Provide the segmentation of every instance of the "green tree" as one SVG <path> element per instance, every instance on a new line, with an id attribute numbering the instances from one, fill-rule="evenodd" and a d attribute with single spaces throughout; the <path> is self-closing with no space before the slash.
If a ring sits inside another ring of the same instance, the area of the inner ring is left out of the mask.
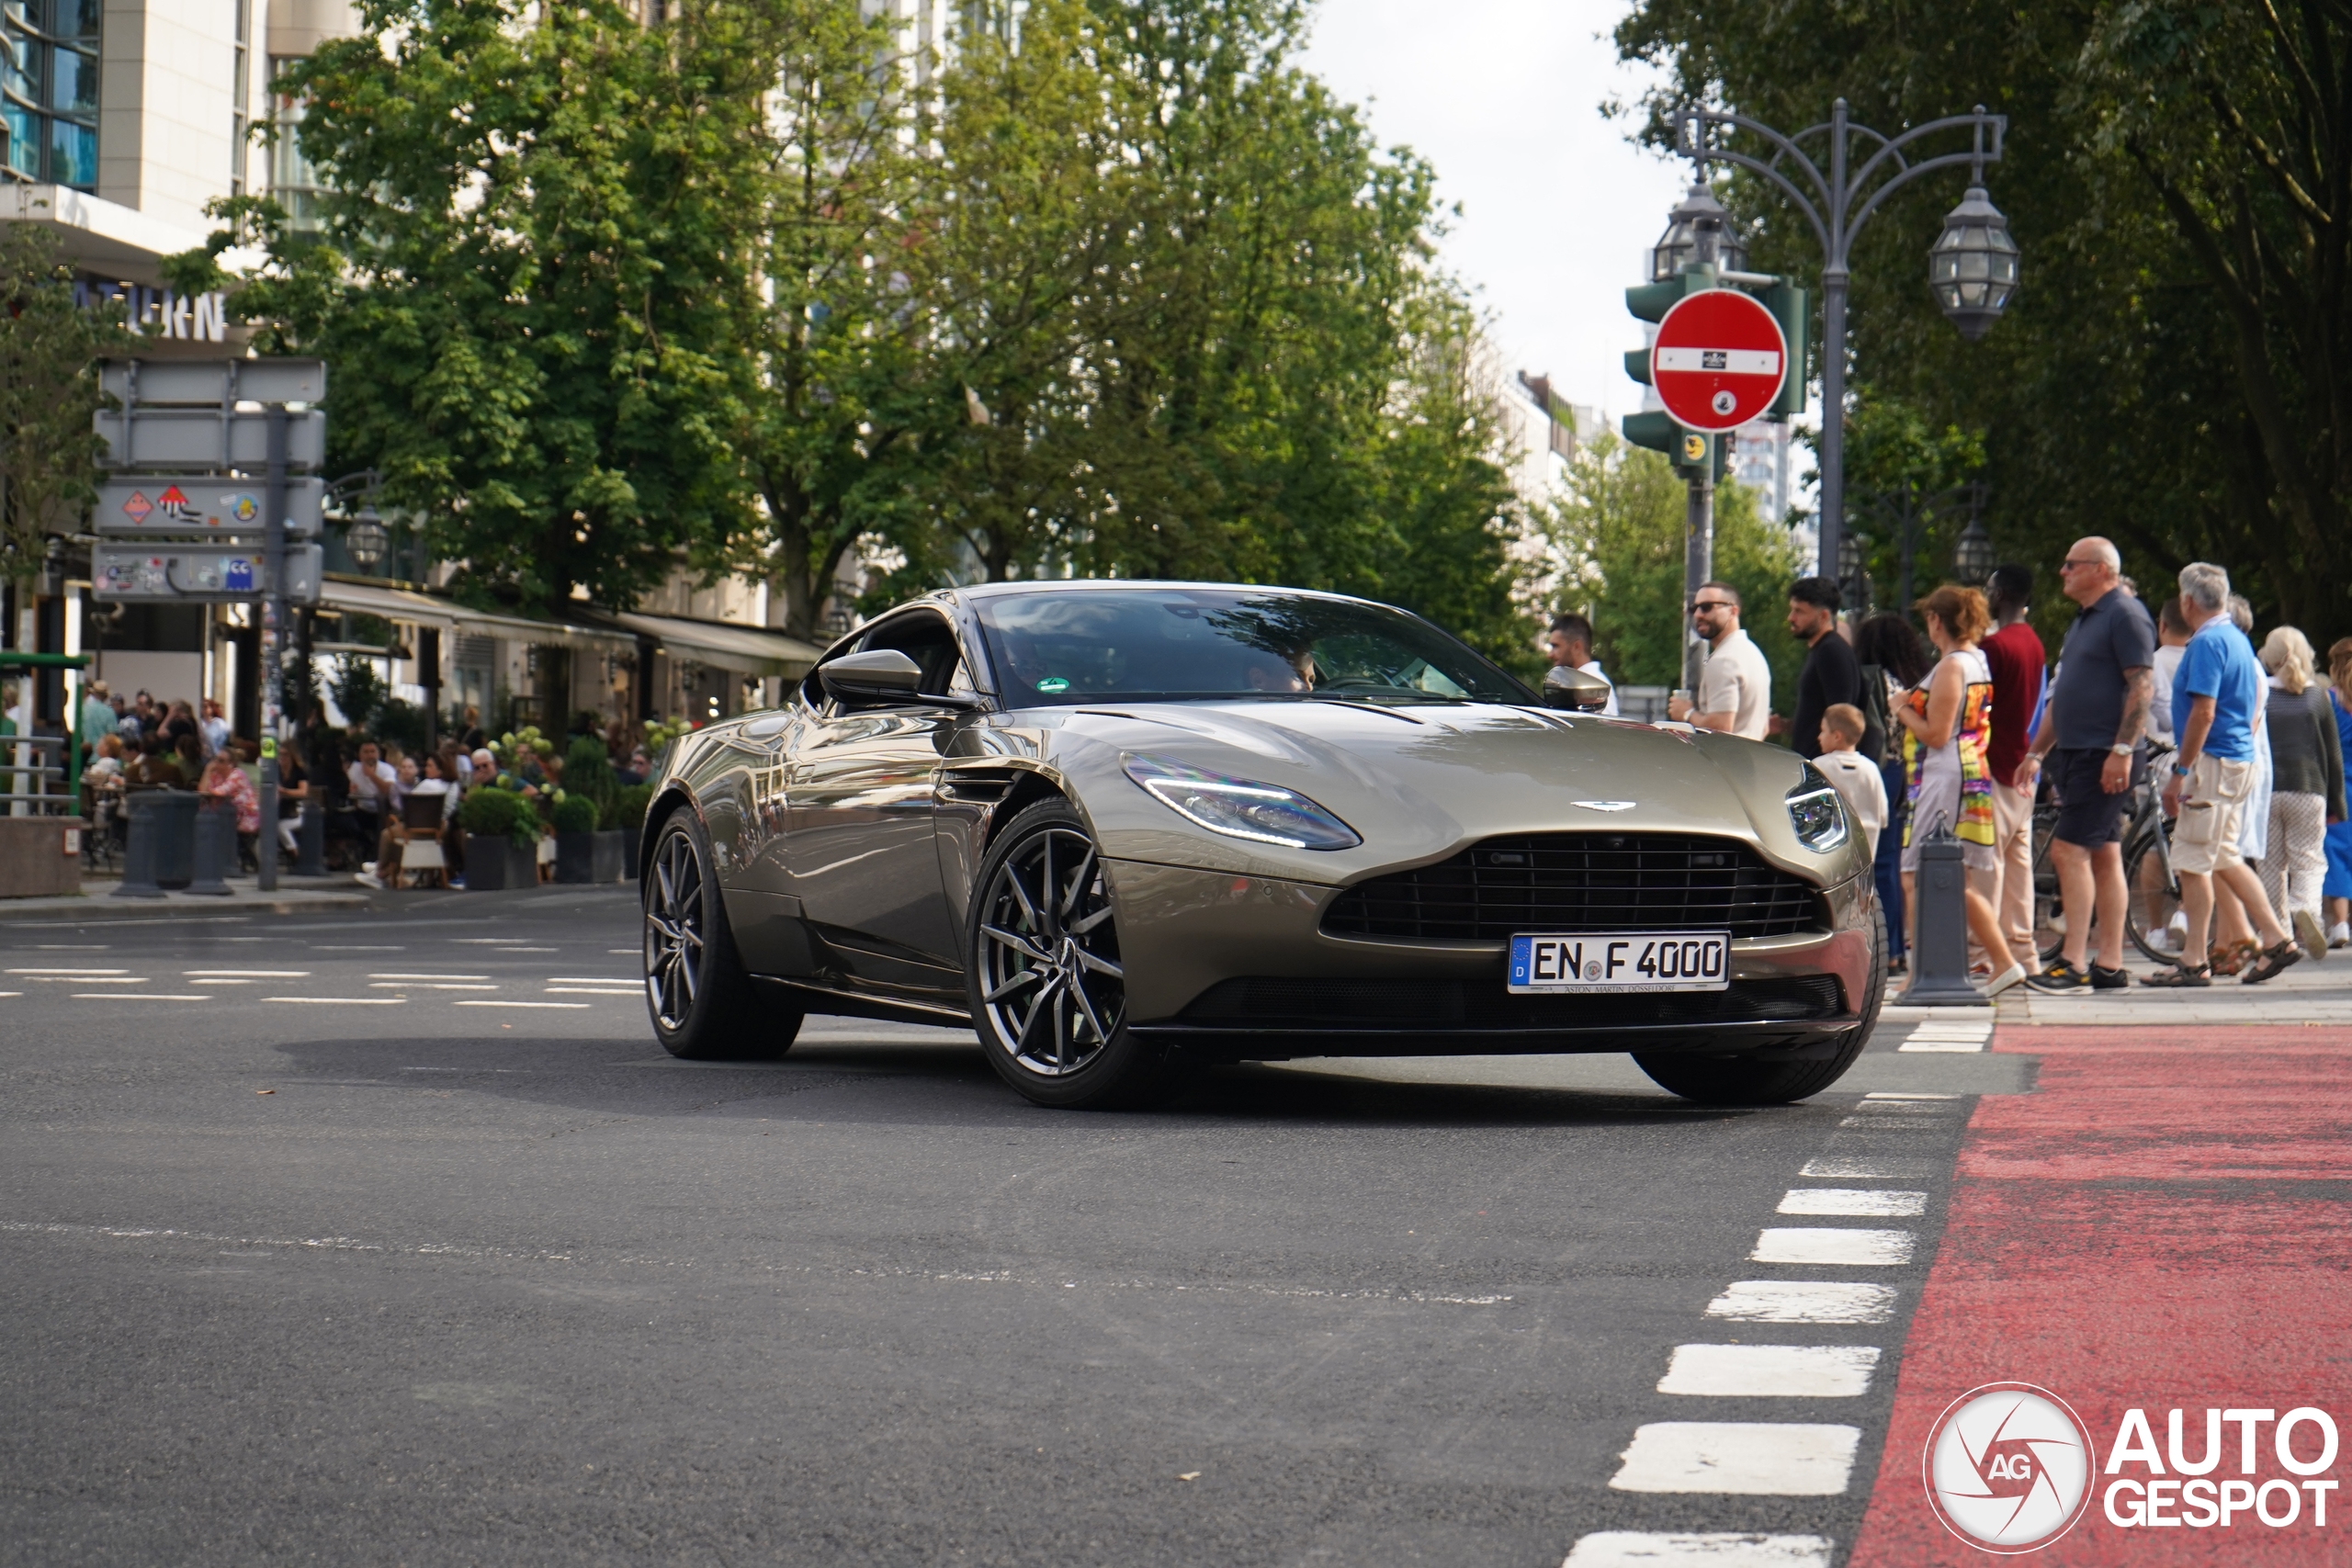
<path id="1" fill-rule="evenodd" d="M 131 341 L 115 311 L 82 309 L 74 300 L 72 269 L 62 258 L 54 234 L 32 222 L 0 225 L 0 568 L 23 604 L 42 565 L 51 536 L 78 532 L 85 507 L 92 500 L 100 446 L 93 428 L 93 415 L 100 404 L 95 362 L 104 354 L 126 348 Z M 17 616 L 19 648 L 34 649 L 34 617 Z"/>
<path id="2" fill-rule="evenodd" d="M 1587 563 L 1583 601 L 1568 605 L 1587 613 L 1595 625 L 1596 656 L 1619 683 L 1679 686 L 1689 623 L 1684 592 L 1687 485 L 1665 457 L 1603 435 L 1577 453 L 1562 500 L 1541 520 L 1565 558 Z M 1776 710 L 1792 708 L 1804 649 L 1786 629 L 1787 587 L 1807 569 L 1790 533 L 1762 517 L 1756 491 L 1733 480 L 1716 490 L 1713 544 L 1714 574 L 1740 592 L 1743 626 L 1762 649 L 1771 669 Z"/>

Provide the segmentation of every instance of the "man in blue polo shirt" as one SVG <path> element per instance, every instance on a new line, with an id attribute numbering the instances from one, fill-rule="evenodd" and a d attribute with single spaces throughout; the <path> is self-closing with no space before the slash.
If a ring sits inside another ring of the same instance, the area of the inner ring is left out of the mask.
<path id="1" fill-rule="evenodd" d="M 2173 682 L 2172 715 L 2178 750 L 2163 800 L 2167 813 L 2177 812 L 2171 850 L 2172 866 L 2179 880 L 2187 932 L 2182 960 L 2175 968 L 2144 977 L 2143 984 L 2167 987 L 2211 986 L 2212 975 L 2204 956 L 2217 877 L 2235 894 L 2255 922 L 2264 951 L 2242 976 L 2243 984 L 2262 984 L 2302 957 L 2301 952 L 2271 908 L 2257 878 L 2237 848 L 2244 814 L 2255 784 L 2256 751 L 2252 727 L 2264 675 L 2249 643 L 2226 614 L 2231 587 L 2223 568 L 2195 561 L 2179 573 L 2181 608 L 2193 631 Z"/>

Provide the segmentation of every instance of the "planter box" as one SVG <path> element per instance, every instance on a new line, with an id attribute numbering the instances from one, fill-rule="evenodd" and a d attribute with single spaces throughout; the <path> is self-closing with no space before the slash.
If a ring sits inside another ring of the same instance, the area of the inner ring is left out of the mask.
<path id="1" fill-rule="evenodd" d="M 87 824 L 81 817 L 0 817 L 0 898 L 51 897 L 78 894 L 81 883 L 81 845 Z"/>
<path id="2" fill-rule="evenodd" d="M 465 834 L 465 883 L 467 891 L 491 891 L 535 886 L 537 883 L 537 852 L 518 847 L 506 836 Z"/>
<path id="3" fill-rule="evenodd" d="M 555 863 L 554 881 L 560 884 L 588 884 L 599 879 L 594 875 L 594 832 L 559 832 L 555 836 Z"/>
<path id="4" fill-rule="evenodd" d="M 623 838 L 623 878 L 628 880 L 637 880 L 641 853 L 642 823 L 617 830 Z"/>
<path id="5" fill-rule="evenodd" d="M 627 837 L 620 829 L 597 830 L 589 836 L 592 841 L 593 872 L 592 880 L 598 884 L 617 883 L 628 879 L 630 862 Z"/>

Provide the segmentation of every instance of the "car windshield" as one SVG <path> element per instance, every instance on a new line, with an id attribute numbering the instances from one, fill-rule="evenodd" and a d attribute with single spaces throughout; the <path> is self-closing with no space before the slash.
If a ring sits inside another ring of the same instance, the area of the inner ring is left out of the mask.
<path id="1" fill-rule="evenodd" d="M 1064 705 L 1114 700 L 1344 698 L 1386 703 L 1479 701 L 1526 705 L 1536 700 L 1526 687 L 1461 643 L 1415 616 L 1386 607 L 1272 590 L 1111 587 L 983 595 L 975 604 L 1001 681 L 1001 698 L 1010 705 Z"/>

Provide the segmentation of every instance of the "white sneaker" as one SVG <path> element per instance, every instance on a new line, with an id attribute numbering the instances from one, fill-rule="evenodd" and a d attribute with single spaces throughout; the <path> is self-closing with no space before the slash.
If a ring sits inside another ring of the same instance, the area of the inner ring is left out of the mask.
<path id="1" fill-rule="evenodd" d="M 2316 960 L 2324 959 L 2329 947 L 2317 915 L 2308 908 L 2297 908 L 2291 912 L 2291 923 L 2295 937 L 2307 957 Z"/>
<path id="2" fill-rule="evenodd" d="M 2331 949 L 2341 949 L 2352 946 L 2352 922 L 2338 922 L 2328 932 L 2328 944 Z"/>
<path id="3" fill-rule="evenodd" d="M 2005 991 L 2025 981 L 2029 974 L 2022 964 L 2013 962 L 2009 966 L 1984 983 L 1984 993 L 1988 999 L 1996 998 Z"/>
<path id="4" fill-rule="evenodd" d="M 373 869 L 374 863 L 369 863 L 368 868 L 356 874 L 355 880 L 363 886 L 380 890 L 385 886 L 383 880 L 376 874 Z"/>
<path id="5" fill-rule="evenodd" d="M 375 875 L 378 872 L 379 863 L 371 861 L 362 863 L 361 872 L 368 875 Z"/>

